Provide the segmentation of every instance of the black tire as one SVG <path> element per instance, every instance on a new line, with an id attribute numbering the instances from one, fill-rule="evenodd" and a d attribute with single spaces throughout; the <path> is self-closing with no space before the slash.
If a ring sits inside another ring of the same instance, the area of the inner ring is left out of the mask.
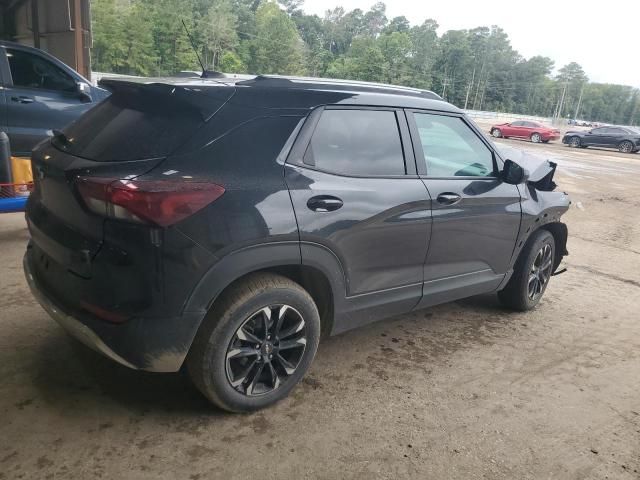
<path id="1" fill-rule="evenodd" d="M 198 389 L 215 405 L 230 412 L 248 412 L 264 408 L 286 397 L 307 371 L 316 353 L 320 336 L 320 320 L 318 310 L 311 296 L 298 284 L 283 276 L 266 273 L 257 273 L 249 276 L 235 285 L 217 301 L 201 325 L 187 358 L 187 366 L 190 377 Z M 278 327 L 284 327 L 284 323 L 293 321 L 286 316 L 293 316 L 295 321 L 302 325 L 302 330 L 289 326 L 286 339 L 279 343 L 275 325 L 280 313 L 270 322 L 266 320 L 268 327 L 253 329 L 247 322 L 262 322 L 267 316 L 262 310 L 282 312 L 283 306 L 287 306 L 283 321 L 278 323 Z M 244 362 L 239 370 L 246 370 L 245 381 L 232 387 L 233 362 Z M 289 343 L 287 352 L 292 352 L 300 358 L 286 360 L 289 367 L 296 367 L 288 374 L 280 361 L 284 343 Z M 267 338 L 270 331 L 273 339 L 255 346 L 256 353 L 251 352 L 255 337 Z M 250 353 L 234 356 L 240 350 Z M 274 360 L 267 360 L 272 352 Z M 256 380 L 251 382 L 252 372 Z"/>
<path id="2" fill-rule="evenodd" d="M 619 152 L 624 153 L 633 153 L 634 149 L 634 144 L 630 141 L 626 140 L 622 142 L 621 142 L 618 147 Z"/>
<path id="3" fill-rule="evenodd" d="M 575 136 L 569 138 L 568 141 L 569 146 L 575 148 L 582 147 L 580 138 Z"/>
<path id="4" fill-rule="evenodd" d="M 500 138 L 502 137 L 502 133 L 500 129 L 497 128 L 493 128 L 491 132 L 491 135 L 495 138 Z"/>
<path id="5" fill-rule="evenodd" d="M 516 261 L 513 274 L 504 289 L 498 292 L 499 299 L 504 306 L 519 311 L 525 311 L 533 309 L 541 299 L 547 287 L 555 265 L 555 243 L 553 235 L 546 230 L 539 230 L 533 233 Z M 545 280 L 542 284 L 538 270 L 534 275 L 534 268 L 541 252 L 546 252 L 550 246 L 550 265 L 546 265 L 547 258 L 546 253 L 542 253 L 542 259 L 545 263 L 540 263 L 538 267 L 545 267 L 544 274 Z M 533 276 L 537 278 L 540 289 L 535 288 L 535 296 L 531 296 L 530 284 Z"/>

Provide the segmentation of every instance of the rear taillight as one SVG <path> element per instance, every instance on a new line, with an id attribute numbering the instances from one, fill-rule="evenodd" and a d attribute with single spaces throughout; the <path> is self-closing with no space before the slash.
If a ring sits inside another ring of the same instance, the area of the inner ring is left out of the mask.
<path id="1" fill-rule="evenodd" d="M 88 208 L 98 214 L 117 219 L 140 223 L 149 223 L 164 227 L 174 224 L 190 216 L 217 199 L 226 191 L 223 187 L 214 183 L 161 180 L 133 180 L 99 177 L 78 177 L 76 182 L 78 190 Z"/>

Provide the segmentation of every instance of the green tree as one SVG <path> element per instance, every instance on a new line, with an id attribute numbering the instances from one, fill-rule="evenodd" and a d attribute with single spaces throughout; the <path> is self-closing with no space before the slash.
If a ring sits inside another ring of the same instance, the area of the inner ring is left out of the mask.
<path id="1" fill-rule="evenodd" d="M 303 44 L 298 34 L 295 24 L 287 14 L 274 1 L 266 1 L 256 10 L 256 33 L 250 48 L 250 57 L 249 70 L 255 73 L 298 74 L 303 73 Z"/>
<path id="2" fill-rule="evenodd" d="M 204 64 L 214 70 L 219 69 L 220 58 L 224 53 L 232 50 L 238 42 L 238 37 L 236 32 L 237 22 L 237 18 L 233 11 L 233 7 L 229 0 L 216 0 L 210 7 L 205 16 L 200 19 L 196 26 L 204 44 L 203 59 Z"/>
<path id="3" fill-rule="evenodd" d="M 226 73 L 242 73 L 246 72 L 246 67 L 239 56 L 235 52 L 228 51 L 221 55 L 218 66 L 219 70 Z"/>
<path id="4" fill-rule="evenodd" d="M 396 84 L 410 84 L 413 76 L 411 71 L 410 58 L 412 47 L 411 38 L 408 32 L 393 31 L 382 35 L 378 38 L 377 42 L 384 59 L 382 80 L 387 83 Z"/>
<path id="5" fill-rule="evenodd" d="M 333 77 L 378 82 L 382 81 L 384 72 L 384 56 L 379 47 L 375 39 L 370 37 L 356 37 L 353 41 L 352 45 L 348 52 L 345 56 L 339 58 L 329 67 L 328 74 Z"/>

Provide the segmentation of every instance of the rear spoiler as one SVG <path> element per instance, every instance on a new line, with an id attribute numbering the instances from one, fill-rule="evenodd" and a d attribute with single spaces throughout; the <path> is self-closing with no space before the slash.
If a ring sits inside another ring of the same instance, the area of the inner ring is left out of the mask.
<path id="1" fill-rule="evenodd" d="M 166 104 L 168 109 L 173 105 L 187 106 L 195 109 L 201 114 L 204 121 L 208 121 L 235 93 L 235 86 L 223 83 L 216 83 L 212 85 L 180 85 L 158 82 L 150 82 L 115 79 L 101 79 L 98 85 L 117 95 L 125 97 L 132 96 L 141 99 L 149 96 L 151 101 Z"/>

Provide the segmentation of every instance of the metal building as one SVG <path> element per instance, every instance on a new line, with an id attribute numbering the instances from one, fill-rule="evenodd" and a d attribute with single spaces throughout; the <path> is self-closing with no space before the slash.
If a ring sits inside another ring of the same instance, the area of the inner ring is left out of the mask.
<path id="1" fill-rule="evenodd" d="M 90 0 L 0 0 L 0 39 L 9 40 L 43 49 L 61 60 L 87 78 L 91 78 L 90 65 L 91 30 Z"/>

